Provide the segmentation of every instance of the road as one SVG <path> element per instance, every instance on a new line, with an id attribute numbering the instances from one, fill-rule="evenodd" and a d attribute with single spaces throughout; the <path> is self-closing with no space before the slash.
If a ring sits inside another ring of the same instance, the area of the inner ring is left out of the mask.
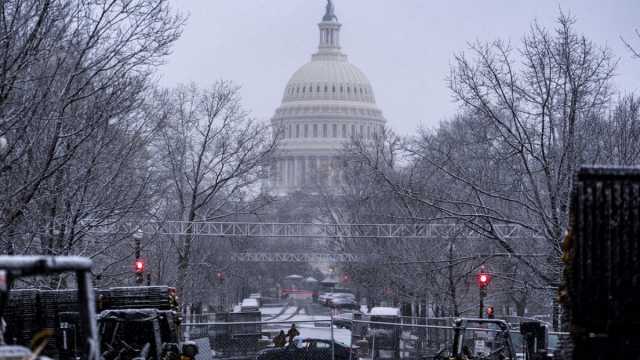
<path id="1" fill-rule="evenodd" d="M 302 337 L 314 338 L 331 340 L 332 334 L 330 323 L 331 321 L 329 309 L 321 305 L 303 300 L 296 300 L 292 305 L 278 308 L 268 307 L 261 309 L 263 313 L 263 320 L 267 322 L 280 321 L 284 323 L 272 324 L 263 324 L 263 331 L 267 331 L 275 336 L 281 330 L 286 333 L 294 322 Z M 351 342 L 351 331 L 344 329 L 333 328 L 333 336 L 336 341 L 349 345 Z"/>

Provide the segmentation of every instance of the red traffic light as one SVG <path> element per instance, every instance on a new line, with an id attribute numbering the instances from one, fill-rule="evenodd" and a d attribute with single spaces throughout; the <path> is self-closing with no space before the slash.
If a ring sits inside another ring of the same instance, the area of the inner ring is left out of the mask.
<path id="1" fill-rule="evenodd" d="M 491 276 L 487 273 L 485 271 L 483 266 L 480 271 L 477 278 L 479 288 L 484 288 L 488 286 L 488 285 L 491 281 Z"/>
<path id="2" fill-rule="evenodd" d="M 223 282 L 224 280 L 224 273 L 222 272 L 217 272 L 216 274 L 216 278 L 218 281 L 219 282 Z"/>
<path id="3" fill-rule="evenodd" d="M 345 283 L 351 282 L 350 281 L 350 276 L 347 274 L 343 274 L 342 278 L 342 282 Z"/>
<path id="4" fill-rule="evenodd" d="M 144 261 L 143 259 L 136 259 L 134 265 L 134 269 L 136 273 L 143 273 L 144 271 L 145 266 Z"/>

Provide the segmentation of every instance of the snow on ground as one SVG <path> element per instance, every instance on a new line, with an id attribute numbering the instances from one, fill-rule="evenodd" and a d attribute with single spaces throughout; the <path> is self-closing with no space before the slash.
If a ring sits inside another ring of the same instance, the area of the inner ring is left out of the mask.
<path id="1" fill-rule="evenodd" d="M 282 311 L 282 307 L 262 307 L 260 310 L 263 316 L 265 315 L 269 316 L 273 316 L 278 314 Z"/>

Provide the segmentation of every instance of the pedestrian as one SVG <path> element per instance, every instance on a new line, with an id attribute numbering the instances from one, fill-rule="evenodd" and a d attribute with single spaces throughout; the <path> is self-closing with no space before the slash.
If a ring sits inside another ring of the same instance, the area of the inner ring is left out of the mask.
<path id="1" fill-rule="evenodd" d="M 289 342 L 292 344 L 295 337 L 300 335 L 300 334 L 296 327 L 295 323 L 293 323 L 287 334 L 288 339 L 289 337 Z"/>
<path id="2" fill-rule="evenodd" d="M 283 330 L 281 330 L 279 334 L 273 339 L 274 346 L 280 348 L 285 346 L 286 342 L 286 336 Z"/>

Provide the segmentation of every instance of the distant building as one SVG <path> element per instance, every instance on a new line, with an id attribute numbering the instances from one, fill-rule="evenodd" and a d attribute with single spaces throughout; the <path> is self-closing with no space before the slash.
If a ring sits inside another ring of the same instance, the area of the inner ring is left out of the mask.
<path id="1" fill-rule="evenodd" d="M 272 121 L 274 128 L 279 129 L 282 140 L 278 156 L 272 167 L 270 178 L 271 188 L 275 193 L 286 194 L 299 190 L 315 189 L 319 184 L 329 191 L 336 190 L 340 175 L 336 171 L 337 156 L 344 145 L 352 136 L 371 138 L 377 133 L 381 133 L 386 121 L 376 104 L 373 89 L 364 73 L 348 61 L 340 46 L 340 25 L 334 11 L 333 4 L 329 0 L 323 20 L 319 23 L 320 39 L 318 52 L 312 55 L 311 61 L 296 71 L 287 84 L 281 106 L 276 111 Z"/>

